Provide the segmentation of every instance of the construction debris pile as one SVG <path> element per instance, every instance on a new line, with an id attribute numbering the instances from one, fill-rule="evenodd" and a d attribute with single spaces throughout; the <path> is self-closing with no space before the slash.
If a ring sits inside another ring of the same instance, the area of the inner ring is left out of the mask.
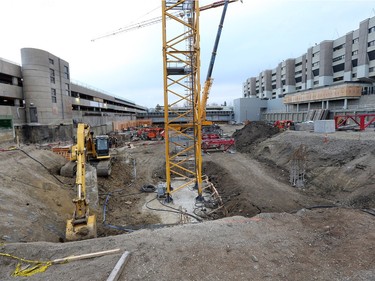
<path id="1" fill-rule="evenodd" d="M 246 124 L 241 130 L 237 130 L 233 135 L 236 145 L 236 150 L 243 153 L 247 153 L 250 152 L 252 147 L 268 138 L 269 138 L 278 133 L 279 133 L 279 129 L 262 121 L 256 121 Z"/>

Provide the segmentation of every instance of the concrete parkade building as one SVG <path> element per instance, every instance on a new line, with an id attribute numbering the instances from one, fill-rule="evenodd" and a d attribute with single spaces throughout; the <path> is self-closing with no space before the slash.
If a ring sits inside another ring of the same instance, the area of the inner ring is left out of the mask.
<path id="1" fill-rule="evenodd" d="M 50 53 L 39 49 L 23 48 L 21 52 L 22 66 L 0 58 L 0 140 L 12 140 L 17 136 L 21 141 L 26 140 L 30 142 L 41 142 L 65 139 L 72 139 L 74 123 L 83 122 L 88 123 L 96 134 L 106 133 L 112 130 L 112 121 L 123 121 L 136 119 L 136 114 L 146 112 L 147 108 L 136 104 L 126 99 L 116 97 L 103 91 L 81 83 L 72 81 L 70 75 L 70 67 L 68 62 Z"/>
<path id="2" fill-rule="evenodd" d="M 291 58 L 281 62 L 274 69 L 261 71 L 258 76 L 248 78 L 243 85 L 243 97 L 234 101 L 236 122 L 241 122 L 247 120 L 267 120 L 272 121 L 286 119 L 297 121 L 317 120 L 324 118 L 333 118 L 333 115 L 355 113 L 375 113 L 375 17 L 360 22 L 359 28 L 335 40 L 326 40 L 308 49 L 306 53 L 297 58 Z"/>

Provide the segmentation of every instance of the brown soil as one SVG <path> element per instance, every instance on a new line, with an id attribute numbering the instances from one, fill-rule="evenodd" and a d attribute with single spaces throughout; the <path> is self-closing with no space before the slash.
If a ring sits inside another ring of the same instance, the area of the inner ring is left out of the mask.
<path id="1" fill-rule="evenodd" d="M 240 130 L 235 131 L 233 134 L 233 138 L 235 139 L 236 149 L 239 152 L 245 153 L 250 152 L 253 147 L 259 143 L 279 133 L 279 129 L 268 124 L 262 121 L 255 121 L 247 124 Z"/>
<path id="2" fill-rule="evenodd" d="M 22 148 L 28 155 L 19 150 L 0 152 L 1 183 L 0 210 L 0 252 L 33 260 L 46 260 L 116 248 L 131 251 L 131 258 L 119 280 L 346 280 L 374 280 L 375 272 L 374 248 L 375 242 L 374 216 L 369 213 L 375 208 L 374 143 L 374 132 L 339 132 L 327 135 L 292 131 L 276 132 L 266 124 L 251 123 L 243 128 L 236 126 L 221 126 L 226 133 L 235 133 L 237 153 L 213 153 L 204 155 L 204 171 L 215 185 L 223 199 L 225 207 L 213 213 L 209 220 L 217 220 L 160 229 L 136 231 L 128 234 L 119 228 L 147 228 L 162 221 L 162 213 L 145 209 L 144 204 L 156 195 L 139 191 L 146 183 L 155 185 L 161 180 L 164 163 L 164 144 L 156 142 L 136 142 L 135 148 L 119 147 L 114 150 L 114 163 L 112 176 L 98 180 L 101 209 L 107 198 L 106 223 L 118 228 L 102 225 L 103 213 L 98 209 L 99 239 L 66 243 L 55 243 L 64 240 L 65 220 L 72 215 L 73 180 L 58 176 L 57 171 L 65 160 L 46 149 L 28 146 Z M 51 266 L 46 272 L 32 276 L 27 280 L 105 280 L 121 255 L 117 254 L 86 260 Z M 306 146 L 306 182 L 304 188 L 294 188 L 289 183 L 290 157 L 302 143 Z M 15 280 L 10 275 L 14 270 L 17 262 L 11 258 L 0 256 L 0 280 Z"/>

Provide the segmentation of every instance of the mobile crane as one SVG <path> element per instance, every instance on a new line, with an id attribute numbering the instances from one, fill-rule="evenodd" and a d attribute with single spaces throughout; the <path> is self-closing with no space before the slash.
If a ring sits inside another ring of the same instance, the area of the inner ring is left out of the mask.
<path id="1" fill-rule="evenodd" d="M 89 215 L 89 203 L 87 198 L 86 181 L 86 156 L 87 158 L 86 141 L 90 133 L 90 128 L 87 124 L 79 123 L 77 130 L 77 143 L 74 147 L 74 152 L 77 160 L 76 171 L 76 179 L 75 183 L 77 191 L 77 197 L 73 201 L 75 208 L 72 219 L 67 220 L 66 229 L 66 240 L 73 241 L 94 238 L 97 236 L 96 223 L 96 215 Z"/>
<path id="2" fill-rule="evenodd" d="M 223 26 L 226 13 L 227 7 L 230 1 L 226 0 L 223 9 L 215 41 L 208 70 L 207 75 L 203 89 L 200 104 L 201 112 L 201 116 L 202 126 L 213 126 L 212 122 L 206 119 L 206 111 L 207 103 L 210 91 L 213 81 L 212 74 L 217 52 Z M 202 148 L 204 152 L 211 151 L 226 151 L 233 146 L 235 142 L 233 138 L 223 138 L 219 135 L 215 135 L 218 137 L 211 138 L 207 138 L 202 140 Z"/>

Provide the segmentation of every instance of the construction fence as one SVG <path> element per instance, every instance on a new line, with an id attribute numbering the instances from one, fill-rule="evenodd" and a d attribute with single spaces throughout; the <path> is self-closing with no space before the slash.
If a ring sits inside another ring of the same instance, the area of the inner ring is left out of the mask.
<path id="1" fill-rule="evenodd" d="M 113 131 L 118 132 L 125 131 L 131 128 L 140 127 L 150 127 L 152 124 L 152 120 L 150 119 L 141 119 L 143 120 L 138 120 L 120 121 L 113 121 L 112 123 L 113 127 Z"/>

